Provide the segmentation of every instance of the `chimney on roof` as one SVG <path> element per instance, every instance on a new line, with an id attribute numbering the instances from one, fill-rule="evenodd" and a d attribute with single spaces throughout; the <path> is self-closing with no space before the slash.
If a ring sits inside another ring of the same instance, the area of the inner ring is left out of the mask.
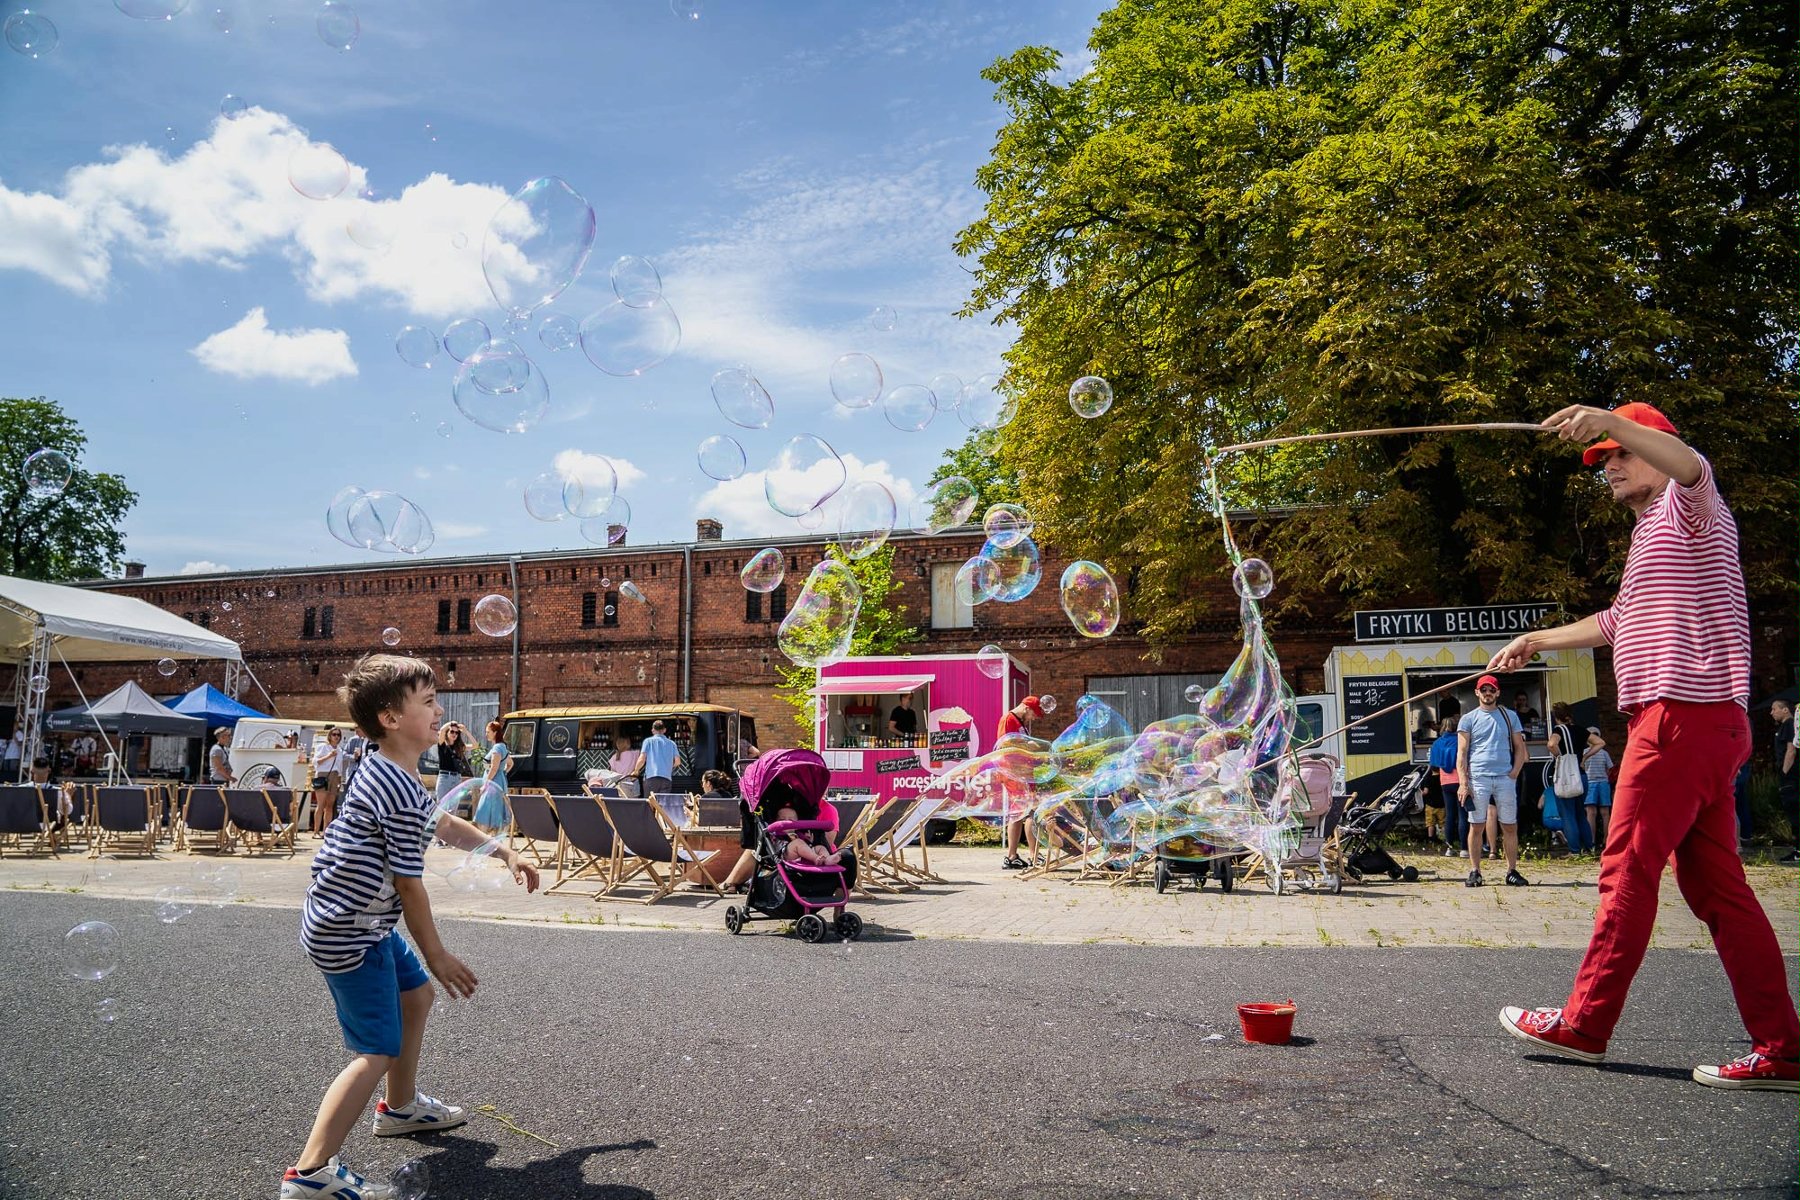
<path id="1" fill-rule="evenodd" d="M 626 545 L 627 526 L 616 524 L 609 524 L 607 528 L 606 544 L 609 548 Z"/>
<path id="2" fill-rule="evenodd" d="M 696 542 L 715 542 L 722 541 L 723 531 L 722 523 L 716 519 L 702 518 L 696 522 Z"/>
<path id="3" fill-rule="evenodd" d="M 123 565 L 125 579 L 137 579 L 145 577 L 146 564 L 135 561 L 126 561 Z"/>

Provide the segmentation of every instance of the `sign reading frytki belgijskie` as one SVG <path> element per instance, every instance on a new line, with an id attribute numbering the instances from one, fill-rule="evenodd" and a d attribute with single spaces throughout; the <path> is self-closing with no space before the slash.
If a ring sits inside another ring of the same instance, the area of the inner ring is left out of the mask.
<path id="1" fill-rule="evenodd" d="M 1560 605 L 1548 602 L 1525 603 L 1474 607 L 1361 610 L 1354 612 L 1354 637 L 1357 642 L 1371 642 L 1413 640 L 1448 641 L 1501 636 L 1509 638 L 1539 627 L 1547 616 L 1560 610 Z"/>

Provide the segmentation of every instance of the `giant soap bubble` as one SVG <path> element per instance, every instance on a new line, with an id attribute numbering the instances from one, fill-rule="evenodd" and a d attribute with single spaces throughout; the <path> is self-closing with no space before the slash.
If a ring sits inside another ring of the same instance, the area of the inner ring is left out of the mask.
<path id="1" fill-rule="evenodd" d="M 499 594 L 490 594 L 477 601 L 473 608 L 473 618 L 476 628 L 485 635 L 492 637 L 502 637 L 510 635 L 517 626 L 517 610 L 511 600 Z"/>
<path id="2" fill-rule="evenodd" d="M 499 433 L 522 433 L 537 425 L 549 408 L 548 383 L 541 369 L 513 341 L 502 339 L 491 342 L 462 359 L 452 381 L 452 396 L 457 409 L 474 424 Z"/>
<path id="3" fill-rule="evenodd" d="M 663 362 L 679 347 L 681 336 L 680 321 L 665 299 L 657 297 L 635 305 L 616 300 L 589 314 L 580 325 L 580 340 L 584 353 L 595 366 L 605 373 L 617 377 L 637 377 Z"/>
<path id="4" fill-rule="evenodd" d="M 983 528 L 990 542 L 997 547 L 1010 547 L 1029 537 L 1035 529 L 1035 523 L 1023 506 L 1009 503 L 997 503 L 988 509 L 983 520 Z"/>
<path id="5" fill-rule="evenodd" d="M 786 516 L 798 518 L 817 509 L 839 491 L 845 484 L 847 473 L 843 462 L 829 444 L 815 435 L 801 434 L 790 439 L 773 457 L 765 469 L 764 484 L 765 496 L 772 508 Z"/>
<path id="6" fill-rule="evenodd" d="M 714 480 L 729 481 L 739 478 L 746 470 L 746 456 L 742 445 L 734 438 L 727 435 L 712 435 L 702 440 L 697 450 L 697 461 L 703 473 Z"/>
<path id="7" fill-rule="evenodd" d="M 773 402 L 769 394 L 748 366 L 739 365 L 722 369 L 713 375 L 710 388 L 716 406 L 721 414 L 735 425 L 750 429 L 766 428 L 773 418 Z"/>
<path id="8" fill-rule="evenodd" d="M 797 665 L 815 668 L 848 655 L 862 601 L 862 590 L 849 566 L 829 558 L 813 568 L 800 594 L 779 627 L 777 643 L 782 652 Z"/>
<path id="9" fill-rule="evenodd" d="M 978 431 L 996 430 L 1010 423 L 1016 414 L 1017 402 L 1002 390 L 1000 376 L 989 374 L 980 377 L 965 386 L 958 398 L 958 416 L 968 428 Z"/>
<path id="10" fill-rule="evenodd" d="M 46 499 L 61 494 L 72 480 L 73 470 L 72 462 L 66 454 L 54 448 L 43 448 L 34 452 L 26 458 L 24 466 L 26 489 L 29 495 L 37 499 Z"/>
<path id="11" fill-rule="evenodd" d="M 986 602 L 994 598 L 1000 582 L 998 569 L 993 561 L 979 554 L 960 565 L 953 579 L 953 591 L 958 601 L 973 607 Z"/>
<path id="12" fill-rule="evenodd" d="M 997 582 L 992 598 L 1001 602 L 1016 602 L 1030 595 L 1036 589 L 1041 577 L 1041 562 L 1039 549 L 1032 539 L 1025 538 L 1008 546 L 999 546 L 991 539 L 984 544 L 980 556 L 992 562 L 997 574 Z"/>
<path id="13" fill-rule="evenodd" d="M 1069 402 L 1072 410 L 1079 416 L 1089 419 L 1099 417 L 1109 410 L 1113 401 L 1113 390 L 1105 379 L 1094 376 L 1083 376 L 1072 385 L 1069 392 Z"/>
<path id="14" fill-rule="evenodd" d="M 867 408 L 876 402 L 882 394 L 883 378 L 881 368 L 871 356 L 860 352 L 851 352 L 841 356 L 832 364 L 829 374 L 830 387 L 834 397 L 841 406 L 854 409 Z"/>
<path id="15" fill-rule="evenodd" d="M 495 301 L 509 314 L 522 315 L 554 300 L 578 277 L 591 251 L 596 229 L 594 211 L 584 198 L 558 177 L 543 177 L 526 184 L 497 211 L 489 222 L 482 248 L 482 268 Z"/>
<path id="16" fill-rule="evenodd" d="M 916 432 L 924 430 L 936 415 L 936 399 L 927 387 L 915 384 L 908 384 L 891 389 L 883 400 L 884 415 L 890 425 L 901 432 Z"/>
<path id="17" fill-rule="evenodd" d="M 780 586 L 785 576 L 786 562 L 780 550 L 771 547 L 759 550 L 744 566 L 740 573 L 740 580 L 746 589 L 761 593 L 770 593 Z"/>
<path id="18" fill-rule="evenodd" d="M 1061 578 L 1059 591 L 1062 607 L 1077 631 L 1086 637 L 1099 638 L 1108 636 L 1117 628 L 1120 618 L 1120 601 L 1117 587 L 1109 572 L 1097 563 L 1085 560 L 1078 560 L 1068 565 Z"/>
<path id="19" fill-rule="evenodd" d="M 559 521 L 570 515 L 564 501 L 566 480 L 559 472 L 541 472 L 526 484 L 523 495 L 526 510 L 534 519 L 545 522 Z"/>
<path id="20" fill-rule="evenodd" d="M 435 541 L 434 529 L 428 517 L 418 505 L 400 494 L 383 490 L 363 492 L 351 501 L 345 515 L 345 524 L 351 544 L 382 552 L 418 555 L 428 550 Z"/>
<path id="21" fill-rule="evenodd" d="M 914 527 L 919 532 L 935 535 L 967 522 L 978 502 L 978 494 L 972 483 L 962 476 L 951 475 L 930 484 L 914 504 Z"/>
<path id="22" fill-rule="evenodd" d="M 121 941 L 117 929 L 104 921 L 90 920 L 77 924 L 63 936 L 64 970 L 70 977 L 84 981 L 97 982 L 104 979 L 116 969 L 119 963 Z"/>
<path id="23" fill-rule="evenodd" d="M 861 559 L 880 549 L 891 535 L 896 516 L 896 504 L 891 491 L 879 481 L 863 480 L 845 490 L 840 508 L 839 543 L 850 558 Z"/>

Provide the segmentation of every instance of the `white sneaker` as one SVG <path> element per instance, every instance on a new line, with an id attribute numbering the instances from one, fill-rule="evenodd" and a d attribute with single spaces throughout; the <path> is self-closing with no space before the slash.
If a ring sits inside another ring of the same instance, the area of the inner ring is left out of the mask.
<path id="1" fill-rule="evenodd" d="M 369 1181 L 342 1164 L 338 1156 L 332 1156 L 325 1165 L 303 1175 L 290 1167 L 285 1174 L 279 1194 L 280 1200 L 310 1200 L 321 1197 L 335 1197 L 341 1200 L 391 1200 L 395 1192 L 390 1185 Z"/>
<path id="2" fill-rule="evenodd" d="M 437 1132 L 461 1126 L 467 1122 L 466 1110 L 460 1106 L 450 1105 L 421 1093 L 416 1095 L 410 1105 L 403 1108 L 389 1108 L 385 1101 L 378 1102 L 373 1129 L 374 1136 L 385 1137 L 424 1132 Z"/>

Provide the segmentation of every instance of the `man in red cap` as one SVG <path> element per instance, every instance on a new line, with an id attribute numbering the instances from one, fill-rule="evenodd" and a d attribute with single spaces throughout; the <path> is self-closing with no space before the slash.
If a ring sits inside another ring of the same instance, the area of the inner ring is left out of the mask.
<path id="1" fill-rule="evenodd" d="M 1457 728 L 1457 769 L 1468 826 L 1468 850 L 1471 868 L 1465 883 L 1469 887 L 1482 887 L 1485 881 L 1480 868 L 1483 834 L 1494 843 L 1496 820 L 1507 864 L 1506 885 L 1526 887 L 1528 882 L 1518 870 L 1518 780 L 1527 760 L 1526 742 L 1517 712 L 1499 705 L 1500 681 L 1490 673 L 1478 679 L 1476 690 L 1479 706 L 1462 715 Z"/>
<path id="2" fill-rule="evenodd" d="M 1035 860 L 1038 850 L 1036 829 L 1025 816 L 1008 822 L 1006 828 L 1007 849 L 1002 868 L 1010 870 L 1023 869 L 1031 864 L 1019 854 L 1022 839 L 1028 839 L 1030 852 Z M 1010 734 L 1029 733 L 1030 720 L 1045 716 L 1039 697 L 1034 695 L 1026 697 L 1000 719 L 996 738 Z M 1012 797 L 1009 792 L 1008 808 L 1020 807 L 1029 802 L 1026 797 Z"/>
<path id="3" fill-rule="evenodd" d="M 1751 751 L 1747 709 L 1750 688 L 1748 615 L 1734 519 L 1718 492 L 1709 462 L 1681 441 L 1669 419 L 1649 404 L 1631 403 L 1611 412 L 1581 405 L 1562 409 L 1543 423 L 1565 440 L 1588 442 L 1583 463 L 1601 467 L 1614 499 L 1634 511 L 1636 524 L 1617 598 L 1611 607 L 1573 624 L 1521 635 L 1493 657 L 1490 670 L 1515 670 L 1543 650 L 1611 645 L 1620 706 L 1630 719 L 1599 880 L 1600 901 L 1593 934 L 1570 996 L 1560 1009 L 1503 1008 L 1499 1020 L 1508 1033 L 1549 1053 L 1588 1062 L 1601 1061 L 1652 933 L 1663 866 L 1673 854 L 1682 897 L 1710 930 L 1753 1045 L 1750 1053 L 1726 1064 L 1696 1066 L 1694 1080 L 1719 1088 L 1800 1091 L 1800 1028 L 1781 952 L 1766 913 L 1747 883 L 1736 848 L 1733 776 Z"/>

